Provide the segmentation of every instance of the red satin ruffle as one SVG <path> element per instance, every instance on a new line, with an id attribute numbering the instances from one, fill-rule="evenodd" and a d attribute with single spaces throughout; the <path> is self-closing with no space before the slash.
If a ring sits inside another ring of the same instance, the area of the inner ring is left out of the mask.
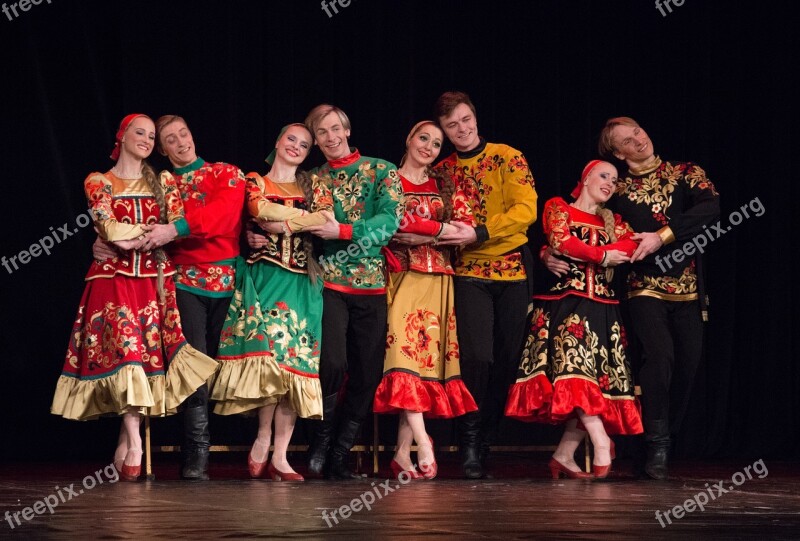
<path id="1" fill-rule="evenodd" d="M 576 416 L 575 409 L 580 408 L 588 415 L 598 415 L 602 420 L 607 433 L 617 435 L 630 435 L 643 433 L 640 404 L 637 398 L 612 400 L 605 398 L 597 384 L 580 378 L 570 378 L 559 380 L 554 387 L 545 375 L 541 374 L 523 382 L 513 384 L 509 390 L 505 412 L 506 416 L 526 422 L 561 423 Z"/>
<path id="2" fill-rule="evenodd" d="M 376 413 L 398 413 L 404 410 L 422 412 L 426 418 L 450 418 L 474 411 L 478 409 L 477 405 L 461 379 L 453 378 L 443 384 L 439 381 L 423 380 L 416 375 L 400 371 L 393 371 L 384 376 L 376 391 L 372 410 Z"/>

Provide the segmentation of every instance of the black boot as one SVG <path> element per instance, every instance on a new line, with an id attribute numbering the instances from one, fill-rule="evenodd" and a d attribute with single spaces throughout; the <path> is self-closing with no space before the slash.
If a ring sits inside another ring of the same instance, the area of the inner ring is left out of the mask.
<path id="1" fill-rule="evenodd" d="M 646 474 L 651 478 L 657 480 L 666 480 L 668 477 L 668 463 L 670 443 L 669 423 L 665 420 L 654 420 L 645 423 L 645 437 L 647 444 L 647 451 L 644 469 Z"/>
<path id="2" fill-rule="evenodd" d="M 323 398 L 323 419 L 320 421 L 316 421 L 317 425 L 312 445 L 309 449 L 308 464 L 309 471 L 315 474 L 322 474 L 326 464 L 326 459 L 329 452 L 335 426 L 335 412 L 338 395 L 334 394 Z"/>
<path id="3" fill-rule="evenodd" d="M 480 457 L 480 446 L 479 442 L 480 434 L 480 413 L 476 411 L 468 413 L 458 417 L 458 422 L 460 441 L 460 447 L 462 459 L 462 467 L 466 478 L 471 479 L 478 479 L 484 477 L 484 472 Z"/>
<path id="4" fill-rule="evenodd" d="M 350 450 L 353 446 L 362 422 L 350 419 L 345 419 L 339 426 L 336 440 L 331 451 L 330 460 L 326 474 L 326 478 L 343 480 L 354 479 L 361 479 L 362 475 L 353 473 L 349 468 L 347 464 Z"/>
<path id="5" fill-rule="evenodd" d="M 181 472 L 181 478 L 188 480 L 209 480 L 207 472 L 208 465 L 210 437 L 208 425 L 208 387 L 204 385 L 188 398 L 184 412 L 185 441 L 184 446 L 184 460 Z"/>

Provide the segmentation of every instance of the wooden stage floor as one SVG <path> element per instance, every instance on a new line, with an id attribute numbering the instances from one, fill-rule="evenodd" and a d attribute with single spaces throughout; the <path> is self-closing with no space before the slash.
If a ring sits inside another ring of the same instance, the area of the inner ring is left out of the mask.
<path id="1" fill-rule="evenodd" d="M 177 456 L 156 454 L 155 481 L 115 482 L 103 462 L 3 464 L 0 468 L 0 538 L 33 540 L 114 539 L 523 539 L 800 539 L 800 463 L 743 461 L 679 462 L 673 465 L 671 480 L 664 482 L 637 480 L 630 475 L 630 461 L 618 460 L 607 482 L 551 481 L 545 467 L 547 454 L 502 454 L 493 457 L 491 478 L 478 481 L 460 480 L 457 455 L 441 453 L 439 478 L 433 481 L 386 482 L 386 474 L 348 483 L 311 480 L 299 484 L 247 479 L 244 453 L 213 453 L 210 482 L 191 483 L 177 480 Z M 300 452 L 289 459 L 299 467 L 305 460 Z M 384 469 L 391 456 L 381 456 Z"/>

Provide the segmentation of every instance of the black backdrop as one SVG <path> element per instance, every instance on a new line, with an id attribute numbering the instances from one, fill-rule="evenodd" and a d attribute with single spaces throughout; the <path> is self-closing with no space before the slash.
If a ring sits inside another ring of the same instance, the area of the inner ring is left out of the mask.
<path id="1" fill-rule="evenodd" d="M 323 101 L 341 105 L 353 122 L 351 142 L 364 153 L 398 161 L 409 126 L 430 114 L 433 101 L 445 89 L 469 91 L 477 106 L 480 131 L 485 137 L 521 148 L 531 164 L 541 202 L 570 190 L 584 163 L 595 156 L 596 137 L 606 117 L 632 115 L 648 130 L 660 155 L 702 164 L 722 195 L 723 217 L 757 197 L 766 210 L 763 216 L 746 219 L 709 247 L 708 270 L 712 304 L 706 354 L 679 449 L 683 456 L 797 458 L 800 375 L 794 346 L 796 291 L 788 230 L 798 189 L 791 162 L 796 147 L 795 29 L 790 21 L 790 2 L 688 1 L 663 17 L 650 1 L 529 0 L 488 2 L 355 0 L 330 18 L 316 0 L 203 2 L 142 0 L 135 2 L 46 0 L 15 17 L 0 14 L 3 186 L 0 208 L 3 257 L 14 255 L 85 212 L 82 181 L 90 171 L 107 170 L 116 125 L 127 112 L 177 113 L 189 120 L 201 157 L 263 172 L 263 159 L 282 124 L 303 119 L 310 108 Z M 11 273 L 0 267 L 2 306 L 0 329 L 2 457 L 16 460 L 111 454 L 116 422 L 77 423 L 50 416 L 49 408 L 90 257 L 91 228 L 85 228 Z M 507 422 L 504 436 L 535 438 L 536 432 Z M 150 160 L 159 168 L 169 165 L 159 157 Z M 316 150 L 308 164 L 322 162 Z"/>

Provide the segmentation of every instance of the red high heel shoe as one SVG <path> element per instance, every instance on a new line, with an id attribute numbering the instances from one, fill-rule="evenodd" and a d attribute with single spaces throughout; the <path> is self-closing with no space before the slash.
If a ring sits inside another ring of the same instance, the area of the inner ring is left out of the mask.
<path id="1" fill-rule="evenodd" d="M 252 457 L 252 453 L 253 447 L 248 454 L 248 470 L 251 477 L 252 478 L 256 479 L 261 477 L 265 468 L 267 465 L 267 458 L 269 454 L 269 447 L 267 447 L 267 454 L 263 462 L 259 462 L 255 461 Z M 254 441 L 253 448 L 256 444 Z"/>
<path id="2" fill-rule="evenodd" d="M 263 462 L 258 462 L 254 461 L 251 454 L 248 454 L 248 470 L 251 477 L 255 479 L 261 477 L 265 468 L 267 464 L 267 459 Z"/>
<path id="3" fill-rule="evenodd" d="M 400 475 L 405 473 L 407 478 L 414 480 L 420 479 L 424 478 L 419 474 L 414 466 L 410 469 L 406 470 L 395 460 L 393 459 L 390 464 L 390 468 L 395 478 L 400 479 Z"/>
<path id="4" fill-rule="evenodd" d="M 137 480 L 141 473 L 141 457 L 142 449 L 129 449 L 127 454 L 138 452 L 139 454 L 139 464 L 135 465 L 128 465 L 123 463 L 120 470 L 120 476 L 122 480 L 132 482 Z"/>
<path id="5" fill-rule="evenodd" d="M 595 479 L 603 479 L 607 478 L 611 470 L 612 463 L 607 464 L 609 465 L 598 466 L 593 463 L 592 466 Z M 610 444 L 609 449 L 610 457 L 612 461 L 616 458 L 615 447 L 614 441 L 610 439 Z"/>
<path id="6" fill-rule="evenodd" d="M 421 471 L 424 478 L 430 480 L 434 479 L 437 475 L 438 471 L 438 466 L 435 458 L 432 463 L 425 466 L 420 463 L 419 467 Z M 432 450 L 435 451 L 433 439 L 430 435 L 429 438 Z"/>
<path id="7" fill-rule="evenodd" d="M 304 482 L 304 477 L 300 474 L 292 472 L 285 473 L 280 471 L 270 462 L 267 468 L 267 474 L 271 477 L 273 481 Z"/>
<path id="8" fill-rule="evenodd" d="M 552 479 L 559 479 L 562 474 L 569 479 L 591 479 L 595 476 L 591 473 L 587 473 L 582 471 L 573 471 L 569 469 L 559 461 L 552 456 L 548 464 L 551 473 Z"/>

